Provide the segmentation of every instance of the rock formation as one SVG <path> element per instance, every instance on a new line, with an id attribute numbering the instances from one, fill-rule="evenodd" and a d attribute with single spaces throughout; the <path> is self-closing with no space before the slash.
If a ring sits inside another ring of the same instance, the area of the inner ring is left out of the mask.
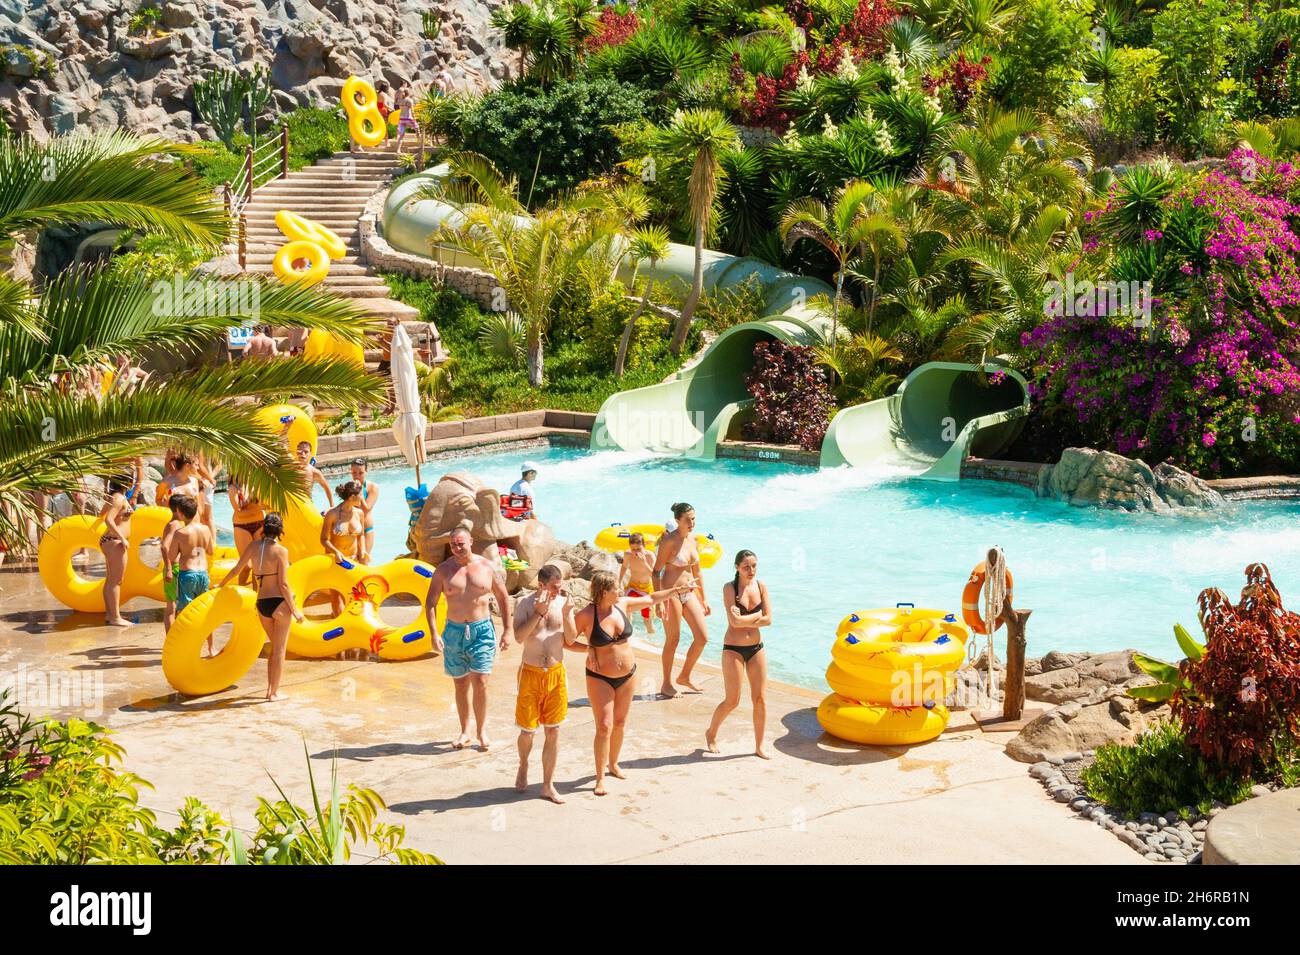
<path id="1" fill-rule="evenodd" d="M 124 0 L 0 0 L 0 106 L 11 129 L 41 138 L 78 129 L 116 129 L 188 142 L 215 138 L 193 109 L 192 82 L 219 68 L 266 66 L 272 71 L 275 110 L 336 105 L 343 80 L 352 73 L 391 84 L 406 78 L 424 89 L 445 64 L 461 88 L 487 88 L 505 77 L 507 58 L 488 17 L 504 0 L 431 0 L 417 5 L 403 0 L 155 0 L 162 17 L 151 31 L 131 22 L 141 4 Z M 432 39 L 422 36 L 424 11 L 438 17 L 438 28 Z"/>
<path id="2" fill-rule="evenodd" d="M 1067 448 L 1056 465 L 1045 466 L 1039 473 L 1037 495 L 1061 500 L 1076 506 L 1096 506 L 1128 510 L 1166 511 L 1183 508 L 1207 508 L 1223 505 L 1223 497 L 1202 480 L 1167 463 L 1158 464 L 1154 469 L 1144 462 L 1109 452 L 1083 448 Z"/>

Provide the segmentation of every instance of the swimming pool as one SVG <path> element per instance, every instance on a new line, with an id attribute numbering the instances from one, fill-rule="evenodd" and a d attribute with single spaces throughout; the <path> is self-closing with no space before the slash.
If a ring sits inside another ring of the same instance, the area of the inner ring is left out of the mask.
<path id="1" fill-rule="evenodd" d="M 959 610 L 961 590 L 972 567 L 992 544 L 1002 545 L 1015 578 L 1017 607 L 1035 611 L 1027 629 L 1030 656 L 1053 650 L 1101 651 L 1132 647 L 1166 658 L 1178 655 L 1171 628 L 1178 621 L 1197 634 L 1195 599 L 1202 588 L 1218 585 L 1236 599 L 1247 562 L 1265 561 L 1284 596 L 1300 604 L 1300 502 L 1247 502 L 1210 514 L 1162 515 L 1113 513 L 1039 500 L 1025 489 L 979 481 L 943 484 L 847 469 L 820 471 L 777 463 L 731 460 L 703 462 L 626 452 L 596 452 L 564 447 L 533 447 L 522 450 L 440 458 L 421 469 L 429 485 L 449 471 L 470 471 L 503 493 L 518 476 L 520 462 L 529 458 L 541 466 L 535 488 L 538 512 L 564 541 L 591 540 L 605 525 L 666 521 L 671 503 L 684 500 L 695 506 L 701 531 L 715 534 L 727 556 L 704 575 L 714 609 L 706 658 L 717 660 L 721 651 L 721 587 L 731 575 L 731 557 L 740 547 L 755 550 L 777 614 L 765 637 L 774 678 L 821 689 L 836 623 L 850 611 L 905 602 Z M 408 518 L 402 490 L 415 479 L 412 468 L 371 471 L 380 489 L 376 550 L 381 560 L 403 551 Z M 230 507 L 218 500 L 217 522 L 229 527 Z M 1005 646 L 1004 631 L 994 641 L 1001 656 Z"/>

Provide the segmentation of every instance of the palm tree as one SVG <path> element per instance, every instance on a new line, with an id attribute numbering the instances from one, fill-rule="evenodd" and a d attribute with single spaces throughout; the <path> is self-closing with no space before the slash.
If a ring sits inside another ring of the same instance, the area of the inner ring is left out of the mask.
<path id="1" fill-rule="evenodd" d="M 818 199 L 807 197 L 795 201 L 788 206 L 780 221 L 779 231 L 787 251 L 800 239 L 812 240 L 822 246 L 836 259 L 835 294 L 832 304 L 832 345 L 838 336 L 840 305 L 849 262 L 856 258 L 871 232 L 884 224 L 874 220 L 866 205 L 876 188 L 865 180 L 851 180 L 838 190 L 830 209 Z"/>
<path id="2" fill-rule="evenodd" d="M 668 254 L 670 244 L 668 232 L 664 227 L 655 225 L 636 229 L 631 236 L 625 253 L 633 265 L 633 274 L 628 287 L 635 289 L 640 263 L 649 262 L 652 270 L 656 262 Z M 618 346 L 614 370 L 615 376 L 621 378 L 624 372 L 626 357 L 636 322 L 648 307 L 653 283 L 648 277 L 645 282 L 640 303 L 627 322 Z"/>
<path id="3" fill-rule="evenodd" d="M 153 378 L 134 389 L 87 389 L 92 370 L 113 357 L 171 353 L 192 358 L 224 337 L 227 328 L 247 320 L 292 327 L 320 328 L 348 341 L 360 342 L 368 322 L 350 303 L 315 291 L 270 284 L 254 277 L 226 281 L 195 273 L 165 284 L 103 268 L 79 268 L 54 278 L 37 294 L 26 282 L 0 274 L 0 501 L 0 542 L 14 550 L 25 546 L 26 522 L 42 517 L 30 494 L 81 491 L 81 475 L 119 472 L 120 462 L 173 442 L 214 456 L 242 475 L 258 498 L 278 507 L 301 488 L 301 477 L 286 456 L 281 439 L 257 420 L 258 404 L 234 400 L 297 394 L 338 404 L 381 401 L 384 384 L 345 362 L 300 360 L 201 367 L 181 375 Z M 217 247 L 229 228 L 223 210 L 207 186 L 174 161 L 188 152 L 185 147 L 118 134 L 57 139 L 41 146 L 25 139 L 0 142 L 0 248 L 11 249 L 19 236 L 52 225 L 96 220 L 210 249 Z M 188 290 L 178 301 L 171 289 Z"/>
<path id="4" fill-rule="evenodd" d="M 582 58 L 585 41 L 599 29 L 600 21 L 592 0 L 570 0 L 557 4 L 548 1 L 537 5 L 525 2 L 516 2 L 494 10 L 490 19 L 491 24 L 502 32 L 505 46 L 520 51 L 520 74 L 528 73 L 545 86 L 560 77 L 573 75 L 576 63 Z"/>
<path id="5" fill-rule="evenodd" d="M 694 233 L 695 258 L 692 285 L 673 332 L 670 348 L 674 355 L 680 354 L 703 289 L 703 252 L 705 235 L 725 173 L 719 157 L 725 151 L 737 148 L 739 141 L 737 129 L 718 110 L 700 109 L 676 113 L 669 125 L 659 130 L 653 138 L 654 148 L 672 162 L 679 161 L 691 164 L 688 188 L 689 217 Z"/>
<path id="6" fill-rule="evenodd" d="M 544 382 L 544 340 L 565 291 L 608 247 L 617 230 L 616 218 L 598 195 L 568 204 L 559 199 L 529 216 L 518 197 L 517 181 L 505 178 L 488 159 L 475 153 L 461 152 L 446 157 L 454 175 L 448 182 L 435 184 L 418 193 L 416 198 L 435 198 L 454 206 L 458 212 L 457 221 L 445 222 L 429 237 L 430 244 L 466 252 L 495 277 L 511 306 L 519 313 L 527 331 L 527 361 L 529 384 L 540 388 Z"/>

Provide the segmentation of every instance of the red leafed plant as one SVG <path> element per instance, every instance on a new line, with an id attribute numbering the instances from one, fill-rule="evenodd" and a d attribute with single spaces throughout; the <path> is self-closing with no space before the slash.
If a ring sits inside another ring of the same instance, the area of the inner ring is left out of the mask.
<path id="1" fill-rule="evenodd" d="M 779 79 L 760 74 L 755 77 L 755 91 L 751 97 L 741 99 L 740 109 L 748 125 L 768 128 L 779 133 L 784 133 L 793 117 L 784 107 L 783 97 L 797 85 L 801 70 L 806 69 L 810 76 L 830 74 L 837 69 L 842 56 L 851 55 L 843 43 L 837 39 L 817 49 L 815 57 L 801 49 L 785 67 Z M 738 83 L 742 78 L 733 71 L 740 69 L 738 56 L 733 56 L 732 69 L 732 83 Z"/>
<path id="2" fill-rule="evenodd" d="M 825 433 L 834 405 L 832 393 L 824 370 L 817 365 L 814 349 L 772 341 L 755 344 L 753 366 L 746 378 L 746 385 L 755 402 L 753 419 L 744 426 L 744 433 L 748 439 L 781 444 L 795 443 L 805 450 L 818 450 Z"/>
<path id="3" fill-rule="evenodd" d="M 859 55 L 874 55 L 883 52 L 889 44 L 884 30 L 898 17 L 898 11 L 891 0 L 859 0 L 852 19 L 840 29 L 838 39 L 850 47 Z"/>
<path id="4" fill-rule="evenodd" d="M 1204 654 L 1197 660 L 1184 660 L 1179 670 L 1195 693 L 1176 693 L 1171 703 L 1183 726 L 1188 742 L 1204 756 L 1245 774 L 1271 775 L 1281 758 L 1300 745 L 1300 615 L 1285 610 L 1266 566 L 1256 562 L 1245 569 L 1247 584 L 1236 607 L 1220 589 L 1208 588 L 1199 595 L 1199 612 L 1206 639 Z"/>
<path id="5" fill-rule="evenodd" d="M 978 61 L 971 61 L 966 59 L 964 52 L 960 51 L 935 73 L 924 78 L 923 87 L 927 93 L 941 93 L 950 97 L 952 110 L 957 113 L 964 112 L 971 100 L 976 94 L 987 77 L 991 58 L 986 55 Z"/>
<path id="6" fill-rule="evenodd" d="M 635 33 L 639 26 L 639 21 L 635 12 L 620 13 L 612 7 L 607 6 L 600 12 L 600 29 L 585 41 L 586 50 L 593 52 L 607 46 L 618 46 L 625 42 Z"/>

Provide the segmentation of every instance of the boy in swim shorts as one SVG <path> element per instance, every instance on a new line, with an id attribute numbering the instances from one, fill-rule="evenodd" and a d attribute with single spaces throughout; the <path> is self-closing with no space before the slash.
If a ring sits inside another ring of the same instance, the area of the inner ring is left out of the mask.
<path id="1" fill-rule="evenodd" d="M 654 559 L 644 547 L 644 536 L 640 533 L 633 533 L 628 537 L 629 549 L 625 553 L 621 566 L 618 585 L 621 590 L 624 586 L 624 579 L 628 578 L 625 595 L 631 597 L 649 597 L 653 591 L 652 581 L 654 566 Z M 654 635 L 653 614 L 648 607 L 641 611 L 647 634 Z"/>
<path id="2" fill-rule="evenodd" d="M 172 532 L 163 555 L 165 574 L 175 568 L 175 611 L 178 616 L 192 601 L 210 588 L 208 560 L 214 549 L 213 537 L 207 525 L 196 519 L 199 509 L 198 500 L 187 495 L 173 495 L 171 501 L 175 514 L 186 523 Z M 212 637 L 208 637 L 209 656 L 213 650 Z"/>
<path id="3" fill-rule="evenodd" d="M 544 733 L 542 797 L 558 804 L 564 803 L 553 783 L 558 753 L 559 729 L 566 719 L 568 704 L 566 669 L 562 657 L 565 649 L 579 649 L 573 605 L 563 591 L 561 570 L 548 563 L 539 570 L 536 591 L 521 598 L 515 610 L 515 640 L 523 645 L 523 660 L 519 671 L 516 722 L 520 732 L 517 742 L 520 760 L 515 789 L 523 793 L 528 787 L 528 764 L 537 727 L 541 724 Z"/>

